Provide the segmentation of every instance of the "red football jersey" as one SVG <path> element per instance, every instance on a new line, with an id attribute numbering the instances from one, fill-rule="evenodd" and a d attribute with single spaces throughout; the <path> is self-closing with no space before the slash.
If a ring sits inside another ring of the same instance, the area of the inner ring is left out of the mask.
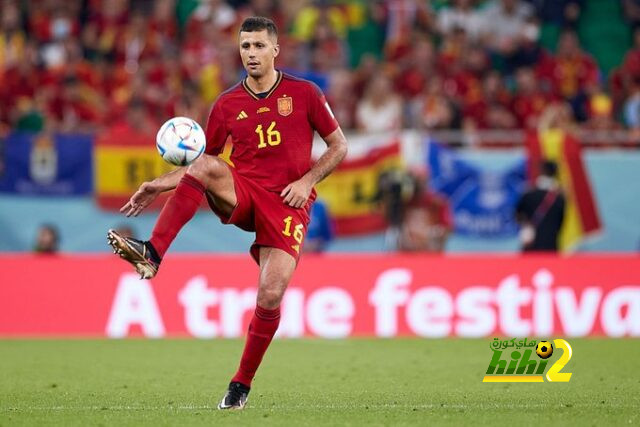
<path id="1" fill-rule="evenodd" d="M 279 192 L 292 182 L 300 178 L 311 169 L 311 153 L 314 130 L 318 132 L 321 137 L 325 137 L 337 129 L 338 125 L 320 89 L 311 82 L 296 78 L 279 71 L 277 81 L 265 96 L 261 97 L 250 89 L 244 80 L 220 95 L 214 104 L 209 116 L 206 130 L 207 146 L 205 152 L 211 155 L 218 155 L 223 149 L 229 135 L 233 144 L 231 160 L 238 173 L 258 183 L 264 188 L 272 191 Z"/>

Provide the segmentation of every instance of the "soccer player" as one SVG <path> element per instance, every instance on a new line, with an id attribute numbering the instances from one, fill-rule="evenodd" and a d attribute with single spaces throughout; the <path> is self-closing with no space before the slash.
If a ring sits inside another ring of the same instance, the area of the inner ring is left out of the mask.
<path id="1" fill-rule="evenodd" d="M 242 23 L 239 34 L 240 57 L 247 74 L 246 78 L 220 95 L 212 107 L 206 130 L 207 145 L 204 154 L 189 166 L 178 169 L 143 184 L 120 210 L 128 216 L 137 216 L 162 192 L 175 189 L 175 193 L 166 201 L 148 242 L 121 236 L 113 230 L 108 231 L 108 242 L 119 256 L 133 265 L 142 278 L 150 279 L 156 275 L 162 259 L 180 229 L 192 218 L 204 197 L 223 223 L 229 223 L 257 234 L 249 252 L 260 267 L 256 309 L 249 326 L 247 339 L 238 370 L 231 380 L 226 394 L 218 405 L 218 409 L 242 409 L 245 405 L 255 373 L 279 325 L 281 300 L 298 262 L 307 228 L 311 206 L 316 196 L 314 185 L 331 173 L 348 152 L 346 140 L 320 89 L 313 83 L 287 75 L 275 68 L 274 61 L 278 54 L 277 29 L 272 20 L 262 17 L 250 17 Z M 326 152 L 314 163 L 310 162 L 314 131 L 318 132 L 327 145 Z M 231 167 L 218 157 L 229 136 L 232 142 Z"/>

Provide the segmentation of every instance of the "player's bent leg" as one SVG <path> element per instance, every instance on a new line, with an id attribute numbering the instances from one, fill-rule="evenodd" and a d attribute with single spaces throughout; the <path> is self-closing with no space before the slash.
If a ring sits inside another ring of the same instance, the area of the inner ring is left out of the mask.
<path id="1" fill-rule="evenodd" d="M 288 284 L 295 270 L 296 262 L 292 256 L 280 249 L 268 247 L 261 247 L 259 256 L 260 262 L 260 275 L 256 309 L 249 327 L 245 346 L 238 371 L 232 379 L 227 392 L 218 406 L 219 409 L 242 409 L 246 404 L 252 381 L 266 351 L 278 327 L 280 319 L 280 304 Z"/>
<path id="2" fill-rule="evenodd" d="M 147 279 L 154 277 L 157 273 L 162 258 L 181 229 L 195 214 L 203 200 L 205 191 L 212 193 L 221 209 L 231 212 L 237 201 L 234 188 L 233 177 L 226 164 L 217 157 L 204 155 L 194 162 L 188 169 L 180 181 L 174 193 L 166 202 L 157 220 L 149 241 L 141 241 L 134 239 L 124 238 L 112 230 L 107 233 L 108 242 L 123 259 L 132 264 L 141 277 Z"/>
<path id="3" fill-rule="evenodd" d="M 212 193 L 220 204 L 222 209 L 233 209 L 237 201 L 235 193 L 232 175 L 227 165 L 216 156 L 203 155 L 190 165 L 177 187 L 174 194 L 168 200 L 162 210 L 153 230 L 150 242 L 158 254 L 162 258 L 182 227 L 194 216 L 204 198 L 205 191 Z"/>
<path id="4" fill-rule="evenodd" d="M 212 197 L 213 201 L 221 212 L 227 216 L 230 215 L 237 203 L 237 198 L 232 174 L 227 164 L 222 160 L 216 156 L 210 156 L 206 155 L 199 158 L 189 166 L 187 173 L 200 181 Z"/>

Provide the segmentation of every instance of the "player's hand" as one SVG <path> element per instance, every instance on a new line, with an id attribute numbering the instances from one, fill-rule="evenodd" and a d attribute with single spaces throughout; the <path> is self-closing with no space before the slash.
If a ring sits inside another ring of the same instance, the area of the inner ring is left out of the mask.
<path id="1" fill-rule="evenodd" d="M 306 203 L 309 196 L 312 190 L 313 185 L 304 178 L 298 180 L 291 183 L 284 188 L 280 195 L 283 199 L 284 197 L 283 202 L 294 208 L 301 208 Z"/>
<path id="2" fill-rule="evenodd" d="M 132 216 L 137 216 L 148 206 L 152 203 L 161 192 L 161 189 L 152 182 L 144 182 L 130 199 L 119 211 L 123 213 L 128 217 Z"/>

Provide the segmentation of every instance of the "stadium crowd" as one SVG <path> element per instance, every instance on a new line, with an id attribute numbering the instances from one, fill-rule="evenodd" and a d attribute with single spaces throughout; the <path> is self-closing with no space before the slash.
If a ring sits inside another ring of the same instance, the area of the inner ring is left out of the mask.
<path id="1" fill-rule="evenodd" d="M 152 129 L 168 117 L 182 114 L 204 122 L 213 99 L 242 76 L 237 53 L 237 24 L 248 15 L 271 16 L 281 29 L 278 67 L 316 82 L 323 88 L 343 128 L 370 131 L 395 130 L 408 127 L 422 129 L 511 129 L 533 127 L 548 104 L 561 100 L 568 102 L 576 120 L 584 127 L 596 129 L 640 128 L 640 31 L 636 31 L 623 64 L 606 77 L 595 60 L 582 46 L 575 30 L 585 0 L 477 0 L 297 1 L 255 0 L 247 1 L 199 0 L 1 0 L 0 27 L 0 127 L 3 133 L 13 129 L 91 132 L 113 125 L 127 116 L 128 110 L 140 127 Z M 540 42 L 541 24 L 555 24 L 560 32 L 555 49 L 545 49 Z M 624 0 L 631 29 L 636 1 Z"/>

